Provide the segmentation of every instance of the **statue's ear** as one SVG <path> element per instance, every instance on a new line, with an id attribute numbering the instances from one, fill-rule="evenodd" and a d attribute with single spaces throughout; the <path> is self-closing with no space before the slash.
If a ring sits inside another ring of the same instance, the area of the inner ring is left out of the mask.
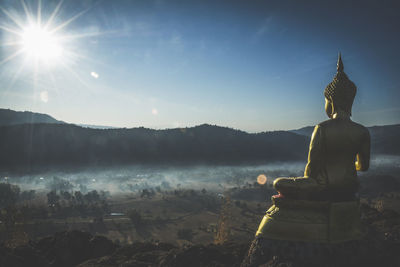
<path id="1" fill-rule="evenodd" d="M 332 99 L 332 97 L 330 97 L 331 111 L 331 116 L 330 116 L 332 119 L 333 115 L 334 114 L 337 112 L 337 109 Z"/>
<path id="2" fill-rule="evenodd" d="M 326 98 L 326 102 L 325 109 L 326 113 L 329 118 L 332 118 L 333 114 L 334 114 L 335 110 L 331 96 L 328 97 L 330 98 Z"/>

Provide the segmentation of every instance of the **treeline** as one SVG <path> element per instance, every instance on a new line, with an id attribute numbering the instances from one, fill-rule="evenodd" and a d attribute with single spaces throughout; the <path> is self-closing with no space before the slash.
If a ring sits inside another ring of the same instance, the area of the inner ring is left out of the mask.
<path id="1" fill-rule="evenodd" d="M 263 162 L 297 160 L 306 160 L 309 138 L 285 131 L 280 131 L 251 134 L 241 131 L 223 127 L 213 126 L 206 124 L 191 128 L 160 130 L 155 130 L 143 128 L 123 129 L 91 129 L 69 124 L 23 124 L 19 125 L 5 126 L 0 127 L 0 168 L 7 169 L 14 167 L 30 167 L 48 165 L 88 165 L 123 164 L 172 162 L 181 163 L 235 163 L 257 161 Z"/>
<path id="2" fill-rule="evenodd" d="M 92 217 L 94 222 L 102 224 L 104 216 L 110 212 L 109 206 L 107 200 L 109 193 L 104 191 L 99 192 L 95 190 L 84 193 L 77 191 L 58 191 L 54 190 L 47 193 L 47 205 L 42 205 L 41 200 L 36 198 L 36 193 L 34 190 L 24 191 L 21 192 L 19 186 L 6 183 L 0 183 L 0 226 L 3 225 L 8 232 L 12 232 L 17 223 L 25 223 L 33 220 L 54 219 L 65 219 L 71 217 L 80 217 L 85 218 Z M 0 231 L 0 241 L 9 234 Z"/>

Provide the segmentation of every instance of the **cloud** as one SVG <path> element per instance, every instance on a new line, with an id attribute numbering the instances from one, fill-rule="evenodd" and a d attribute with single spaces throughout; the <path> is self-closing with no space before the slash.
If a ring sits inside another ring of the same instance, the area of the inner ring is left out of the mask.
<path id="1" fill-rule="evenodd" d="M 252 41 L 255 42 L 257 41 L 264 36 L 269 32 L 271 31 L 271 27 L 272 17 L 270 16 L 266 18 L 265 18 L 262 23 L 256 30 L 252 38 Z"/>
<path id="2" fill-rule="evenodd" d="M 176 33 L 171 37 L 170 42 L 173 45 L 179 46 L 182 45 L 182 39 L 181 35 L 180 35 Z"/>
<path id="3" fill-rule="evenodd" d="M 176 32 L 172 32 L 170 36 L 168 38 L 164 38 L 160 39 L 159 43 L 160 47 L 171 49 L 171 50 L 175 52 L 179 52 L 183 50 L 185 45 L 184 43 L 184 39 L 180 33 Z"/>

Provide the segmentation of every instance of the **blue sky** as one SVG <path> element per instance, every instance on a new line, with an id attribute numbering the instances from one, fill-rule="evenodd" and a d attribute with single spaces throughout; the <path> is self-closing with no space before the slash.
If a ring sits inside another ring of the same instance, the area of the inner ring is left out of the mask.
<path id="1" fill-rule="evenodd" d="M 358 88 L 353 110 L 353 120 L 369 126 L 399 123 L 400 113 L 400 61 L 400 46 L 398 8 L 396 1 L 311 1 L 159 1 L 71 1 L 65 0 L 48 28 L 54 28 L 76 16 L 74 20 L 55 33 L 62 41 L 63 54 L 51 62 L 34 62 L 24 53 L 0 64 L 0 107 L 46 113 L 66 122 L 127 127 L 173 128 L 209 123 L 255 132 L 299 128 L 325 120 L 323 90 L 336 73 L 337 53 L 341 51 L 346 73 Z M 22 28 L 29 24 L 22 4 L 18 1 L 0 0 L 3 11 L 0 11 L 0 36 L 3 44 L 0 48 L 0 62 L 19 49 L 17 45 L 3 45 L 12 40 L 18 40 L 18 36 L 6 29 L 21 31 L 7 14 L 21 22 Z M 41 3 L 41 17 L 43 22 L 47 22 L 59 1 L 43 1 Z M 27 8 L 36 22 L 38 2 L 25 0 Z"/>

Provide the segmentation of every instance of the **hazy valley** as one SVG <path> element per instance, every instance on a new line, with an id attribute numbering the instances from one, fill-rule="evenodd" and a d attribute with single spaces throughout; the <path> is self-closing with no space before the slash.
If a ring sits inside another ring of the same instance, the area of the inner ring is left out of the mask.
<path id="1" fill-rule="evenodd" d="M 112 266 L 129 263 L 133 266 L 185 266 L 194 256 L 200 264 L 220 266 L 237 266 L 243 257 L 258 225 L 275 192 L 272 187 L 273 180 L 278 177 L 301 176 L 304 170 L 311 127 L 286 132 L 281 131 L 252 134 L 232 129 L 209 125 L 165 130 L 155 130 L 142 128 L 126 129 L 93 129 L 62 123 L 54 119 L 44 124 L 40 115 L 34 115 L 39 123 L 25 123 L 28 119 L 18 119 L 24 123 L 5 123 L 0 128 L 0 201 L 1 209 L 0 238 L 3 243 L 0 252 L 7 256 L 1 263 L 20 265 L 29 258 L 39 266 Z M 369 127 L 372 138 L 372 157 L 370 171 L 359 174 L 363 221 L 369 234 L 377 240 L 378 252 L 384 245 L 395 249 L 400 243 L 400 161 L 398 137 L 400 125 Z M 396 254 L 388 249 L 384 257 L 391 263 Z M 383 256 L 371 253 L 370 262 L 381 262 Z M 266 180 L 257 178 L 265 174 Z"/>

